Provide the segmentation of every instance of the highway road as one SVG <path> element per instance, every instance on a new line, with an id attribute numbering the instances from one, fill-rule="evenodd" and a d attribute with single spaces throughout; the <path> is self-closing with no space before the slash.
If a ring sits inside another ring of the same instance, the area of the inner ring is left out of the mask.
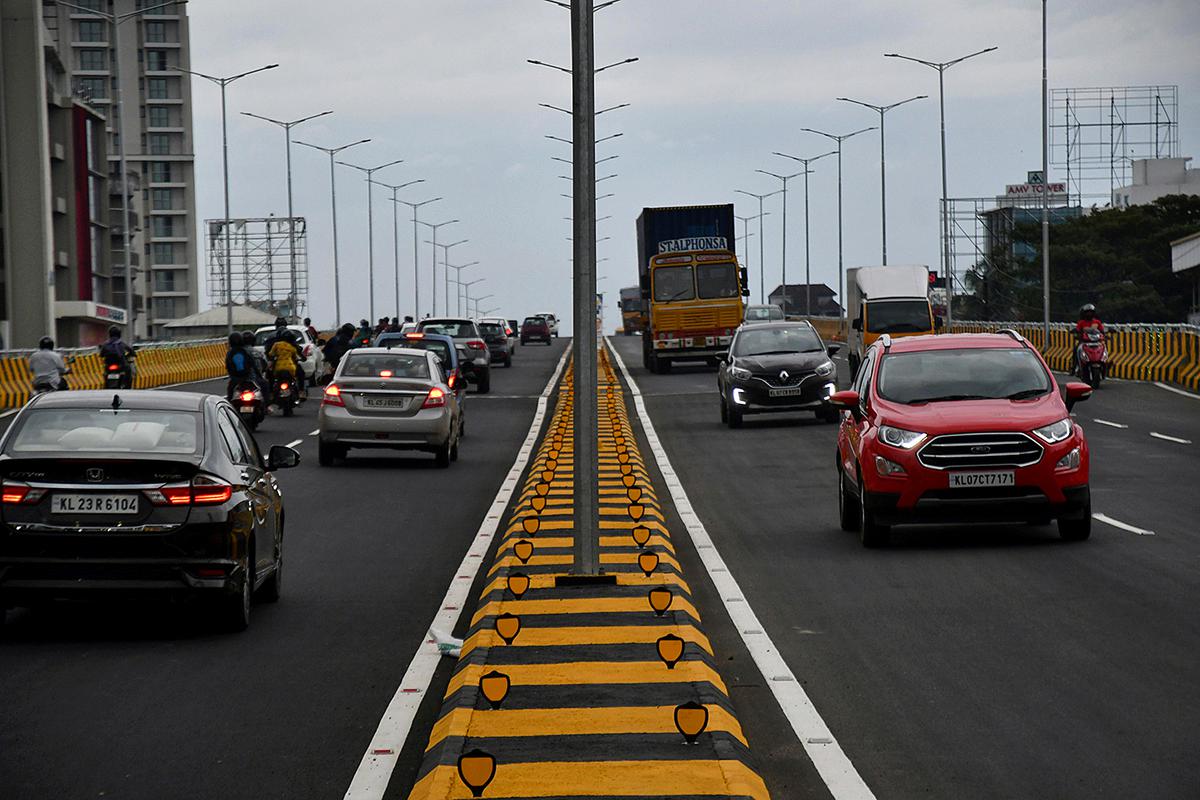
<path id="1" fill-rule="evenodd" d="M 303 464 L 279 474 L 288 513 L 288 567 L 283 599 L 278 605 L 255 605 L 249 630 L 236 636 L 215 631 L 189 608 L 148 605 L 60 605 L 11 613 L 0 644 L 0 793 L 5 800 L 60 798 L 341 798 L 454 573 L 528 431 L 537 402 L 566 345 L 560 339 L 551 346 L 519 347 L 512 369 L 494 369 L 491 394 L 470 396 L 460 460 L 448 470 L 435 469 L 430 456 L 363 455 L 335 468 L 320 468 L 316 461 L 316 399 L 302 406 L 291 420 L 272 415 L 256 433 L 261 446 L 296 442 Z M 396 797 L 412 782 L 438 704 L 434 702 L 417 718 L 421 734 L 412 736 L 395 772 Z M 223 381 L 181 388 L 223 392 Z M 442 688 L 453 663 L 446 658 Z"/>
<path id="2" fill-rule="evenodd" d="M 683 366 L 664 376 L 641 369 L 639 338 L 612 339 L 644 396 L 648 414 L 691 502 L 766 630 L 867 785 L 881 798 L 940 797 L 1004 798 L 1194 797 L 1200 789 L 1200 670 L 1199 572 L 1200 546 L 1200 399 L 1146 384 L 1111 381 L 1075 409 L 1092 445 L 1093 510 L 1112 522 L 1096 523 L 1088 543 L 1063 543 L 1053 527 L 899 529 L 894 546 L 871 552 L 837 526 L 834 464 L 835 426 L 800 417 L 749 417 L 743 430 L 720 425 L 713 369 Z M 780 738 L 779 712 L 769 692 L 745 691 L 734 697 L 761 773 L 776 798 L 827 796 L 813 770 L 797 769 L 796 749 Z M 743 682 L 764 681 L 743 663 Z M 705 606 L 710 632 L 718 615 Z M 724 642 L 738 659 L 737 641 Z"/>

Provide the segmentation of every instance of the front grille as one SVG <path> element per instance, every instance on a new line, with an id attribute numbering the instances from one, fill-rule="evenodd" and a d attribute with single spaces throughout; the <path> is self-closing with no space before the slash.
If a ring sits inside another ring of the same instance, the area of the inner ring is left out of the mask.
<path id="1" fill-rule="evenodd" d="M 815 373 L 798 371 L 798 372 L 788 371 L 789 375 L 786 379 L 782 379 L 779 372 L 774 372 L 769 374 L 755 375 L 754 377 L 771 387 L 778 388 L 794 387 L 800 385 L 806 378 L 810 377 Z"/>
<path id="2" fill-rule="evenodd" d="M 1015 432 L 985 432 L 981 433 L 949 434 L 936 437 L 919 450 L 918 459 L 926 467 L 936 469 L 980 469 L 1025 467 L 1036 463 L 1042 458 L 1043 448 L 1026 434 Z"/>

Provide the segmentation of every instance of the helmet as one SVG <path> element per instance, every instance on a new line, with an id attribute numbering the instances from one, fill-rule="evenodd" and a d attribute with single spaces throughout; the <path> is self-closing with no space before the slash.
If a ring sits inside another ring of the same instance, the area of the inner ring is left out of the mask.
<path id="1" fill-rule="evenodd" d="M 1094 304 L 1089 303 L 1082 306 L 1080 310 L 1081 317 L 1090 318 L 1094 316 L 1096 312 L 1096 308 Z"/>
<path id="2" fill-rule="evenodd" d="M 243 346 L 250 347 L 256 345 L 256 334 L 252 331 L 245 331 L 241 333 L 241 337 Z"/>
<path id="3" fill-rule="evenodd" d="M 360 320 L 360 327 L 369 327 L 369 323 L 367 319 L 364 318 Z"/>
<path id="4" fill-rule="evenodd" d="M 233 332 L 228 335 L 228 340 L 230 347 L 234 347 L 234 348 L 242 346 L 244 340 L 242 334 L 239 332 Z"/>
<path id="5" fill-rule="evenodd" d="M 39 349 L 53 349 L 55 345 L 54 340 L 48 336 L 43 336 L 39 341 Z"/>
<path id="6" fill-rule="evenodd" d="M 274 327 L 279 328 L 285 327 L 289 324 L 286 318 L 282 316 L 277 316 L 274 322 Z"/>
<path id="7" fill-rule="evenodd" d="M 339 330 L 343 333 L 347 335 L 353 335 L 356 329 L 351 323 L 344 323 Z"/>
<path id="8" fill-rule="evenodd" d="M 110 338 L 119 338 L 121 335 L 121 331 L 119 327 L 115 326 L 111 326 L 108 330 L 108 334 Z"/>

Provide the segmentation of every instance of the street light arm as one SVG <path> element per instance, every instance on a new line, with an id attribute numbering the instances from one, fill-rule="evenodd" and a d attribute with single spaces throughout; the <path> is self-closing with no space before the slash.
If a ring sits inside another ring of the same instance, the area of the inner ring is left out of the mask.
<path id="1" fill-rule="evenodd" d="M 170 70 L 188 74 L 203 78 L 219 85 L 227 81 L 225 79 L 192 70 L 187 69 L 177 66 L 170 66 Z"/>
<path id="2" fill-rule="evenodd" d="M 549 109 L 554 110 L 571 115 L 573 112 L 563 108 L 549 104 L 545 103 L 538 103 L 537 105 L 541 107 Z"/>
<path id="3" fill-rule="evenodd" d="M 279 64 L 275 63 L 254 69 L 223 79 L 225 83 L 231 83 L 237 80 L 260 72 L 278 68 Z"/>
<path id="4" fill-rule="evenodd" d="M 619 132 L 614 134 L 597 139 L 595 143 L 597 144 L 623 136 L 623 132 Z"/>
<path id="5" fill-rule="evenodd" d="M 626 59 L 603 66 L 594 70 L 595 75 L 611 68 L 639 61 L 638 57 L 625 58 Z"/>
<path id="6" fill-rule="evenodd" d="M 928 95 L 918 95 L 896 103 L 887 106 L 882 110 L 889 111 L 898 107 L 917 100 L 924 99 L 928 99 Z"/>
<path id="7" fill-rule="evenodd" d="M 946 62 L 945 67 L 948 68 L 971 58 L 990 52 L 997 50 L 998 46 L 991 46 L 962 57 Z"/>
<path id="8" fill-rule="evenodd" d="M 892 58 L 896 58 L 905 60 L 920 64 L 936 69 L 942 69 L 946 65 L 896 53 L 885 53 L 883 57 Z"/>
<path id="9" fill-rule="evenodd" d="M 333 110 L 327 110 L 322 112 L 316 113 L 294 121 L 289 122 L 284 124 L 290 127 L 309 121 L 313 119 L 332 114 Z"/>
<path id="10" fill-rule="evenodd" d="M 878 113 L 883 113 L 887 110 L 885 107 L 846 97 L 837 97 L 836 100 L 852 103 L 872 110 Z"/>
<path id="11" fill-rule="evenodd" d="M 567 68 L 538 60 L 532 59 L 526 59 L 527 63 L 545 67 L 565 73 L 569 75 L 572 74 L 571 70 Z"/>
<path id="12" fill-rule="evenodd" d="M 605 108 L 595 112 L 595 116 L 605 113 L 609 111 L 616 110 L 627 107 L 631 105 L 630 103 L 624 103 Z"/>

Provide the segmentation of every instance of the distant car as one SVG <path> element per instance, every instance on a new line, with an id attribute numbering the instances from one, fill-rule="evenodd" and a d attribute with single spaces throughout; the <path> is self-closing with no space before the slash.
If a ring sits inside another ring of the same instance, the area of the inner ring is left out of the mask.
<path id="1" fill-rule="evenodd" d="M 521 344 L 526 344 L 531 341 L 539 341 L 549 345 L 552 341 L 552 335 L 550 327 L 545 318 L 540 316 L 532 316 L 526 318 L 523 322 L 520 331 L 520 340 Z"/>
<path id="2" fill-rule="evenodd" d="M 744 415 L 777 412 L 814 412 L 819 419 L 834 423 L 840 418 L 837 409 L 830 405 L 829 398 L 836 390 L 836 368 L 830 358 L 837 350 L 837 346 L 826 347 L 810 322 L 786 322 L 749 323 L 738 328 L 734 335 L 728 354 L 723 357 L 717 373 L 721 420 L 732 428 L 741 427 Z"/>
<path id="3" fill-rule="evenodd" d="M 559 334 L 559 328 L 558 321 L 555 315 L 549 312 L 537 314 L 545 319 L 549 328 L 552 337 L 557 337 Z"/>
<path id="4" fill-rule="evenodd" d="M 438 333 L 450 336 L 461 349 L 460 369 L 467 381 L 476 385 L 479 393 L 488 393 L 490 389 L 490 352 L 475 322 L 470 319 L 445 317 L 423 319 L 418 324 L 418 332 Z"/>
<path id="5" fill-rule="evenodd" d="M 305 359 L 299 364 L 305 373 L 306 385 L 311 386 L 317 385 L 315 378 L 323 376 L 325 371 L 323 352 L 303 325 L 288 325 L 288 329 L 297 334 L 300 344 L 300 350 Z M 260 353 L 264 353 L 265 343 L 273 337 L 276 329 L 272 326 L 265 326 L 255 330 L 255 350 Z"/>
<path id="6" fill-rule="evenodd" d="M 747 305 L 745 311 L 743 321 L 748 322 L 782 321 L 786 318 L 783 310 L 780 306 L 773 304 L 765 304 L 759 305 Z"/>
<path id="7" fill-rule="evenodd" d="M 350 448 L 384 448 L 433 452 L 437 466 L 446 467 L 457 458 L 461 433 L 461 406 L 437 355 L 429 350 L 410 348 L 367 347 L 354 349 L 344 356 L 330 384 L 326 387 L 319 412 L 318 457 L 321 466 L 331 466 L 336 458 L 345 458 Z"/>
<path id="8" fill-rule="evenodd" d="M 285 506 L 272 472 L 300 463 L 295 449 L 273 445 L 266 459 L 230 404 L 216 395 L 170 391 L 61 391 L 37 396 L 19 411 L 0 443 L 0 473 L 3 479 L 0 534 L 0 622 L 5 608 L 33 601 L 104 596 L 185 595 L 206 599 L 223 627 L 240 631 L 248 626 L 253 592 L 269 602 L 278 599 L 282 582 Z"/>
<path id="9" fill-rule="evenodd" d="M 519 336 L 520 326 L 517 320 L 513 319 L 506 320 L 508 331 L 514 347 L 519 343 Z"/>
<path id="10" fill-rule="evenodd" d="M 506 320 L 495 318 L 484 318 L 477 321 L 477 325 L 484 340 L 488 347 L 491 363 L 498 362 L 509 368 L 512 364 L 512 346 L 508 331 Z"/>

